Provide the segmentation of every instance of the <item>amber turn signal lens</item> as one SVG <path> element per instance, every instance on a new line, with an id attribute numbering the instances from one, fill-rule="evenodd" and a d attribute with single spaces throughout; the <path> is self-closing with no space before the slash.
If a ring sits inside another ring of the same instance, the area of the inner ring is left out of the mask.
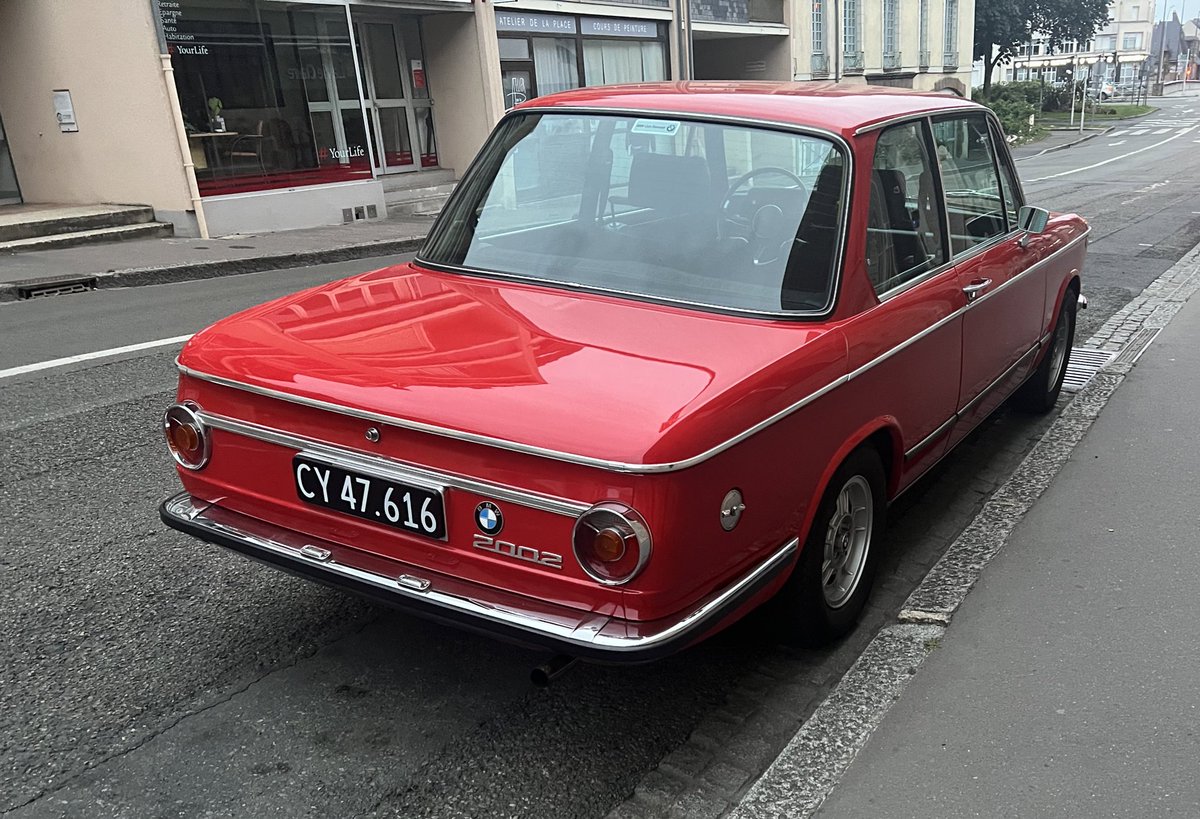
<path id="1" fill-rule="evenodd" d="M 605 501 L 592 506 L 577 519 L 573 535 L 573 546 L 576 557 L 585 573 L 603 585 L 620 585 L 627 583 L 639 574 L 649 559 L 651 551 L 651 537 L 646 523 L 637 512 L 625 504 L 614 501 Z"/>
<path id="2" fill-rule="evenodd" d="M 198 431 L 192 426 L 170 417 L 167 421 L 167 434 L 168 443 L 171 448 L 186 454 L 195 453 L 200 447 L 200 436 Z"/>
<path id="3" fill-rule="evenodd" d="M 192 402 L 172 405 L 163 416 L 163 428 L 169 450 L 174 460 L 181 466 L 189 470 L 199 470 L 207 464 L 211 450 L 211 442 L 208 430 L 199 414 L 200 408 Z"/>
<path id="4" fill-rule="evenodd" d="M 620 559 L 625 554 L 625 539 L 620 532 L 613 528 L 606 528 L 597 533 L 593 545 L 595 556 L 602 561 L 611 563 Z"/>

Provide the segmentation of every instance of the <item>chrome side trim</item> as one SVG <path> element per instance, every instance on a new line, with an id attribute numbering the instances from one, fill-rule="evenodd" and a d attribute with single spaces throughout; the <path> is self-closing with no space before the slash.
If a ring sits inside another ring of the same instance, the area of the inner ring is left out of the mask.
<path id="1" fill-rule="evenodd" d="M 519 489 L 505 485 L 416 466 L 379 455 L 369 455 L 284 431 L 203 411 L 199 413 L 206 424 L 213 428 L 297 450 L 343 467 L 433 490 L 449 487 L 551 513 L 576 518 L 591 506 L 587 503 Z"/>
<path id="2" fill-rule="evenodd" d="M 1029 358 L 1037 353 L 1042 346 L 1040 339 L 1035 345 L 1010 366 L 999 376 L 991 382 L 974 398 L 963 407 L 957 414 L 960 418 L 968 414 L 980 403 L 998 386 L 1014 372 L 1027 362 Z"/>
<path id="3" fill-rule="evenodd" d="M 908 460 L 931 444 L 944 434 L 957 422 L 965 416 L 1016 370 L 1043 348 L 1049 335 L 1043 337 L 1029 350 L 984 389 L 972 400 L 924 439 L 905 453 L 904 458 Z"/>
<path id="4" fill-rule="evenodd" d="M 614 472 L 637 474 L 650 474 L 677 471 L 693 466 L 711 458 L 811 403 L 847 381 L 847 376 L 841 376 L 823 387 L 744 431 L 698 455 L 675 462 L 643 464 L 614 461 L 569 453 L 441 427 L 388 415 L 351 408 L 317 399 L 307 398 L 214 375 L 190 368 L 176 361 L 181 374 L 207 382 L 271 398 L 398 427 L 491 447 Z M 222 418 L 224 422 L 289 437 L 321 446 L 327 446 L 311 439 L 303 438 L 245 422 Z M 567 501 L 580 511 L 586 510 L 588 505 Z M 469 480 L 450 475 L 448 481 Z M 211 419 L 215 416 L 205 413 L 204 418 Z"/>
<path id="5" fill-rule="evenodd" d="M 782 571 L 799 550 L 798 537 L 788 540 L 754 568 L 683 615 L 646 633 L 632 633 L 627 626 L 639 623 L 602 617 L 590 612 L 572 612 L 576 622 L 558 622 L 506 608 L 489 603 L 488 587 L 479 586 L 477 599 L 438 590 L 436 580 L 405 574 L 389 577 L 330 559 L 319 562 L 301 555 L 301 550 L 285 542 L 297 533 L 260 522 L 271 533 L 270 537 L 243 529 L 239 522 L 250 518 L 194 499 L 185 491 L 165 501 L 159 509 L 165 523 L 184 532 L 284 567 L 304 567 L 305 575 L 358 589 L 365 587 L 382 592 L 391 600 L 412 603 L 415 610 L 458 616 L 457 620 L 548 640 L 590 656 L 626 656 L 631 658 L 671 644 L 682 648 L 689 637 L 702 635 L 704 626 L 716 623 L 719 616 L 729 611 L 778 572 Z M 208 517 L 214 513 L 233 522 L 224 522 Z"/>
<path id="6" fill-rule="evenodd" d="M 1018 275 L 1006 281 L 992 290 L 948 314 L 920 332 L 849 373 L 848 380 L 852 380 L 879 364 L 929 335 L 956 318 L 986 302 L 989 298 L 1010 286 L 1054 259 L 1057 255 L 1066 251 L 1079 242 L 1086 239 L 1091 230 L 1090 228 L 1082 234 L 1028 268 Z M 972 258 L 975 254 L 971 253 L 967 258 Z M 988 243 L 987 247 L 994 246 Z"/>
<path id="7" fill-rule="evenodd" d="M 917 454 L 922 451 L 947 432 L 959 419 L 959 415 L 955 413 L 925 438 L 913 447 L 906 451 L 904 455 L 905 460 L 909 460 Z"/>
<path id="8" fill-rule="evenodd" d="M 347 407 L 318 399 L 308 398 L 207 373 L 189 367 L 176 360 L 177 367 L 183 375 L 218 385 L 301 405 L 402 428 L 568 463 L 602 469 L 608 471 L 633 474 L 651 474 L 677 471 L 691 467 L 710 459 L 783 419 L 905 349 L 1025 276 L 1087 238 L 1091 228 L 987 294 L 945 316 L 934 324 L 890 349 L 846 375 L 840 376 L 819 389 L 719 444 L 697 455 L 674 462 L 650 463 L 631 463 L 590 457 L 453 429 L 374 412 Z M 231 419 L 223 419 L 232 423 L 245 424 Z"/>

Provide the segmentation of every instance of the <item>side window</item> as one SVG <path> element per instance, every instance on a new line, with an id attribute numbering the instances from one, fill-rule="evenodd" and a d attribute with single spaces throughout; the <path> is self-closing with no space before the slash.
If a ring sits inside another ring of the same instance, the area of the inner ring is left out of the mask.
<path id="1" fill-rule="evenodd" d="M 1021 206 L 1025 204 L 1018 177 L 1015 171 L 1009 152 L 1000 146 L 1001 136 L 993 122 L 992 131 L 993 139 L 996 140 L 998 165 L 1000 169 L 1000 178 L 1005 206 L 1008 217 L 1008 226 L 1010 230 L 1015 228 L 1018 223 L 1018 213 Z"/>
<path id="2" fill-rule="evenodd" d="M 934 184 L 933 163 L 927 148 L 923 123 L 915 122 L 891 127 L 880 134 L 876 145 L 871 179 L 866 252 L 868 273 L 877 294 L 883 294 L 923 275 L 946 262 L 946 248 L 941 211 Z"/>
<path id="3" fill-rule="evenodd" d="M 981 113 L 935 121 L 933 125 L 949 220 L 951 255 L 957 256 L 1006 232 L 1005 212 L 994 157 L 995 153 L 986 117 Z"/>

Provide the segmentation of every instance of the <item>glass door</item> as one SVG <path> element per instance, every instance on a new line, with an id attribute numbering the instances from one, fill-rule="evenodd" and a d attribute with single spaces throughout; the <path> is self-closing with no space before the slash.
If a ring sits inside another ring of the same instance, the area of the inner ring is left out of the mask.
<path id="1" fill-rule="evenodd" d="M 6 138 L 2 119 L 0 119 L 0 205 L 20 203 L 22 201 Z"/>
<path id="2" fill-rule="evenodd" d="M 376 147 L 376 169 L 380 174 L 418 170 L 423 166 L 436 165 L 431 110 L 425 71 L 414 22 L 410 25 L 414 30 L 403 37 L 393 22 L 362 20 L 356 23 L 366 99 Z M 415 56 L 410 59 L 405 45 L 415 47 Z M 414 149 L 414 134 L 418 136 L 418 147 Z"/>

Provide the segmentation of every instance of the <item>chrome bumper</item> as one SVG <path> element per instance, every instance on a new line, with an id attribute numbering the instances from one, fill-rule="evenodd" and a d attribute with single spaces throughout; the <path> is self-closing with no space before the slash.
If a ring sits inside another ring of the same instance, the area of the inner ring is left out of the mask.
<path id="1" fill-rule="evenodd" d="M 162 502 L 159 515 L 168 526 L 205 541 L 220 545 L 297 575 L 345 589 L 423 616 L 509 640 L 587 659 L 615 662 L 648 662 L 678 651 L 710 632 L 751 597 L 788 569 L 798 549 L 798 540 L 791 539 L 750 572 L 682 614 L 657 621 L 633 621 L 573 609 L 456 578 L 311 537 L 191 497 L 186 491 Z"/>

